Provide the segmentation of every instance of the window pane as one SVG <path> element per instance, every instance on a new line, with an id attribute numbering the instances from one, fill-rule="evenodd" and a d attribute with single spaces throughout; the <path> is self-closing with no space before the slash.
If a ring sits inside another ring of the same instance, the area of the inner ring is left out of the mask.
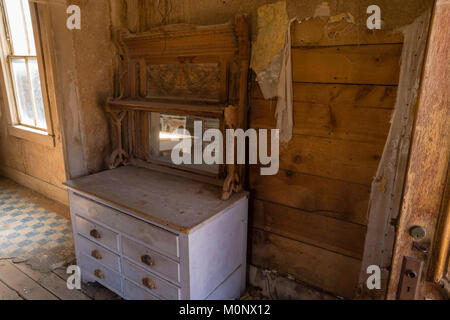
<path id="1" fill-rule="evenodd" d="M 17 105 L 21 124 L 25 124 L 33 126 L 35 125 L 34 121 L 33 108 L 31 98 L 31 89 L 29 85 L 26 67 L 26 63 L 25 59 L 13 59 L 12 62 L 12 68 L 13 78 L 15 86 L 15 91 L 17 98 Z"/>
<path id="2" fill-rule="evenodd" d="M 4 0 L 5 4 L 8 23 L 10 28 L 12 45 L 13 45 L 13 55 L 36 55 L 35 50 L 33 33 L 28 2 L 27 0 Z M 22 12 L 22 5 L 24 10 L 25 16 Z"/>
<path id="3" fill-rule="evenodd" d="M 42 96 L 42 92 L 39 74 L 37 59 L 29 59 L 29 69 L 33 94 L 35 102 L 36 114 L 36 125 L 38 128 L 47 129 L 43 100 Z"/>
<path id="4" fill-rule="evenodd" d="M 36 56 L 36 52 L 34 38 L 34 33 L 33 33 L 31 17 L 30 11 L 29 4 L 28 0 L 22 0 L 23 4 L 23 10 L 25 17 L 27 32 L 28 36 L 29 50 L 30 50 L 29 55 Z"/>

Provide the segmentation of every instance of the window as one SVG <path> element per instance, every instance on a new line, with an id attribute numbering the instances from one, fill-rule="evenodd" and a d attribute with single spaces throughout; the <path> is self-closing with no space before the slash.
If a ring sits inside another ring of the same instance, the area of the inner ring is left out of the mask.
<path id="1" fill-rule="evenodd" d="M 3 20 L 2 37 L 2 61 L 3 73 L 11 114 L 12 125 L 18 125 L 37 130 L 48 132 L 49 124 L 49 117 L 47 103 L 43 97 L 46 97 L 45 82 L 42 59 L 39 53 L 40 47 L 40 43 L 37 20 L 37 11 L 35 3 L 29 3 L 28 0 L 0 0 L 1 10 Z"/>

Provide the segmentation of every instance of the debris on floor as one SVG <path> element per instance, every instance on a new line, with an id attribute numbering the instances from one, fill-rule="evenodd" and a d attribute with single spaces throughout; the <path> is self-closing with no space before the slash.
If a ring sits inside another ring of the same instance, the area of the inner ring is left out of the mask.
<path id="1" fill-rule="evenodd" d="M 34 268 L 43 272 L 52 270 L 65 264 L 74 259 L 74 247 L 70 220 L 62 216 L 59 203 L 50 204 L 50 200 L 14 183 L 1 177 L 0 182 L 0 259 L 12 258 L 16 262 L 26 262 Z"/>

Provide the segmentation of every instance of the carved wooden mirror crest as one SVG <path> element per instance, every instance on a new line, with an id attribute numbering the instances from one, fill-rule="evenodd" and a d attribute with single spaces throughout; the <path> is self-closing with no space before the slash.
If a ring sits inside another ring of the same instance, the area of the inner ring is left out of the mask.
<path id="1" fill-rule="evenodd" d="M 177 129 L 185 129 L 192 133 L 194 121 L 202 121 L 203 131 L 212 128 L 220 129 L 225 134 L 225 129 L 246 128 L 248 105 L 247 91 L 249 60 L 249 32 L 248 15 L 236 15 L 234 23 L 206 26 L 182 25 L 170 25 L 135 35 L 125 30 L 116 30 L 116 36 L 121 52 L 122 64 L 118 96 L 107 100 L 106 110 L 112 116 L 115 140 L 115 149 L 111 156 L 109 168 L 130 164 L 184 176 L 223 186 L 222 199 L 227 200 L 233 193 L 242 189 L 244 174 L 244 165 L 175 165 L 169 160 L 174 138 L 172 132 Z"/>

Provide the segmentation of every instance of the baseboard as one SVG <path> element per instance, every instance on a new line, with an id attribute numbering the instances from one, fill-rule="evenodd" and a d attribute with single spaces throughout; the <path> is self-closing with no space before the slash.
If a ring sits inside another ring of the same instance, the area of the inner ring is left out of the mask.
<path id="1" fill-rule="evenodd" d="M 51 199 L 59 202 L 67 206 L 69 205 L 68 197 L 68 193 L 64 186 L 58 187 L 54 185 L 24 173 L 12 168 L 4 166 L 0 166 L 0 175 L 1 175 L 14 181 L 19 184 L 39 193 Z"/>
<path id="2" fill-rule="evenodd" d="M 249 264 L 248 269 L 248 283 L 252 286 L 260 289 L 263 296 L 270 299 L 281 300 L 335 300 L 339 298 L 328 293 L 324 292 L 319 289 L 315 288 L 299 282 L 292 278 L 283 276 L 274 271 L 263 269 Z"/>

